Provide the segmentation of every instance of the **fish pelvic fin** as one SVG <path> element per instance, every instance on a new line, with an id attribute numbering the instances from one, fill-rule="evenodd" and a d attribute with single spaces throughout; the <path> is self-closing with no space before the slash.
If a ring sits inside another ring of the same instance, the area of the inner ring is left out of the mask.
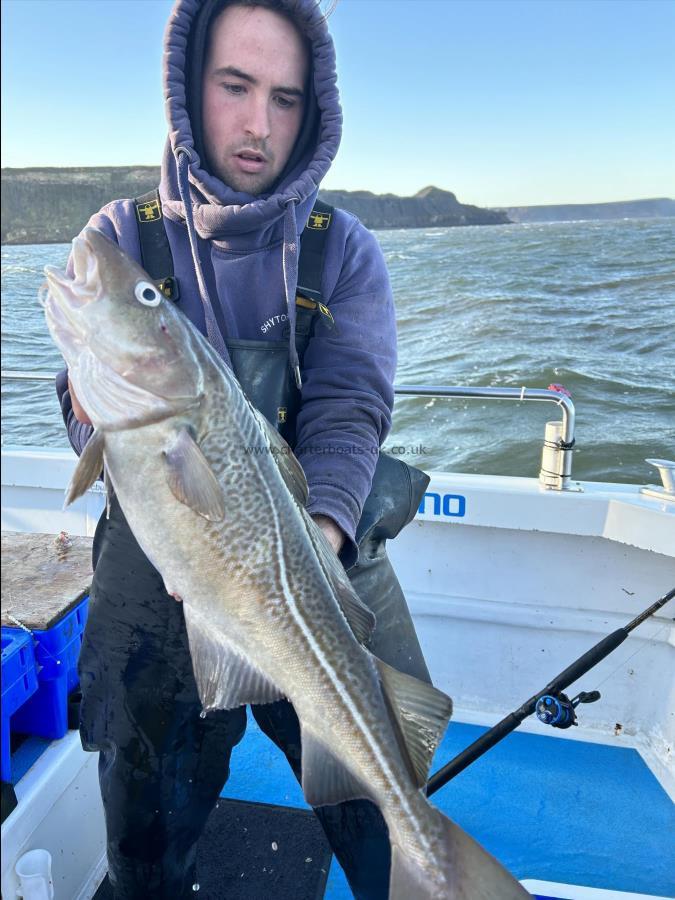
<path id="1" fill-rule="evenodd" d="M 503 866 L 464 831 L 437 810 L 433 809 L 435 843 L 439 851 L 438 858 L 433 860 L 411 856 L 393 841 L 389 900 L 496 900 L 522 900 L 531 896 Z"/>
<path id="2" fill-rule="evenodd" d="M 401 748 L 416 786 L 422 788 L 426 783 L 433 755 L 445 731 L 452 712 L 452 701 L 446 694 L 429 684 L 409 675 L 405 674 L 374 657 L 379 674 L 383 691 L 399 733 Z"/>
<path id="3" fill-rule="evenodd" d="M 371 798 L 365 785 L 350 772 L 332 749 L 307 728 L 303 727 L 301 738 L 302 760 L 302 787 L 306 802 L 312 806 L 330 805 L 354 799 Z"/>
<path id="4" fill-rule="evenodd" d="M 69 505 L 85 493 L 96 481 L 101 475 L 104 465 L 104 432 L 96 429 L 89 438 L 79 459 L 66 493 L 64 507 Z"/>
<path id="5" fill-rule="evenodd" d="M 257 667 L 229 641 L 220 635 L 210 622 L 185 598 L 183 604 L 194 674 L 200 699 L 205 710 L 222 709 L 231 709 L 248 704 L 263 704 L 282 699 L 284 695 L 266 674 Z"/>
<path id="6" fill-rule="evenodd" d="M 223 492 L 218 480 L 205 456 L 187 428 L 183 427 L 179 431 L 173 444 L 164 454 L 166 477 L 171 491 L 178 500 L 190 508 L 197 514 L 210 521 L 221 521 L 225 515 Z"/>

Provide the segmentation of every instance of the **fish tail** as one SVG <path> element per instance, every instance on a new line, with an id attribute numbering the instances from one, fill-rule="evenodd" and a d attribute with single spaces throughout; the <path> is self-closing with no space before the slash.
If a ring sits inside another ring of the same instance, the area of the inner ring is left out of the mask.
<path id="1" fill-rule="evenodd" d="M 407 852 L 393 842 L 389 900 L 496 900 L 520 900 L 531 896 L 500 863 L 459 827 L 435 809 L 431 810 L 434 823 L 434 849 L 439 848 L 437 858 L 431 859 L 425 854 Z"/>

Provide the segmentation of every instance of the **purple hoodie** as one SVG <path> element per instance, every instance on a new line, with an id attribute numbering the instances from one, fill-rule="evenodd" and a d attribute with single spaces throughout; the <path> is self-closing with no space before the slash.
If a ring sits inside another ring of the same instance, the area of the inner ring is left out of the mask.
<path id="1" fill-rule="evenodd" d="M 298 239 L 316 200 L 318 187 L 337 151 L 341 130 L 341 112 L 336 81 L 334 48 L 323 17 L 313 0 L 283 0 L 312 47 L 313 82 L 319 118 L 316 140 L 271 194 L 257 197 L 233 191 L 201 167 L 186 107 L 186 54 L 190 29 L 203 0 L 176 0 L 165 34 L 164 75 L 169 135 L 163 159 L 160 189 L 166 228 L 180 290 L 178 305 L 202 332 L 213 338 L 214 321 L 224 323 L 225 338 L 279 341 L 290 331 L 289 348 L 293 362 Z M 302 369 L 302 402 L 297 422 L 296 453 L 308 478 L 310 514 L 324 514 L 335 520 L 351 541 L 370 487 L 379 447 L 390 429 L 396 354 L 395 315 L 387 270 L 377 240 L 352 214 L 336 209 L 328 234 L 322 283 L 323 300 L 331 311 L 337 327 L 333 332 L 319 322 L 305 354 Z M 114 238 L 129 255 L 141 261 L 134 201 L 122 200 L 107 204 L 89 223 Z M 57 385 L 73 446 L 80 453 L 92 429 L 75 422 L 62 376 Z M 210 304 L 217 314 L 207 325 L 205 313 Z"/>

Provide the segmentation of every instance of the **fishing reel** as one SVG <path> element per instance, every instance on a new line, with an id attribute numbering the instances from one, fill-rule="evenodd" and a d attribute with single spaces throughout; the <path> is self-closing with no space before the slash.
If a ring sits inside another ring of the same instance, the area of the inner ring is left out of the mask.
<path id="1" fill-rule="evenodd" d="M 571 700 L 562 692 L 542 695 L 536 702 L 535 711 L 536 716 L 542 723 L 558 728 L 565 729 L 578 724 L 575 709 L 579 704 L 596 702 L 601 696 L 599 690 L 590 692 L 582 692 Z"/>

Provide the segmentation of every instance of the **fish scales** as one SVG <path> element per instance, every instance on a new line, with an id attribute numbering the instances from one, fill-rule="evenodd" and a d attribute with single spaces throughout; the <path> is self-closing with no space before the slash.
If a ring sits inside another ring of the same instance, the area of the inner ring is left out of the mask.
<path id="1" fill-rule="evenodd" d="M 360 734 L 362 758 L 370 764 L 360 775 L 379 791 L 389 791 L 400 805 L 402 814 L 414 815 L 395 770 L 405 768 L 401 758 L 393 766 L 382 753 L 377 754 L 375 747 L 393 743 L 375 670 L 366 660 L 366 676 L 355 668 L 353 653 L 359 649 L 351 630 L 336 605 L 316 598 L 326 597 L 329 586 L 315 556 L 303 561 L 301 584 L 285 556 L 281 538 L 282 528 L 291 543 L 293 530 L 305 528 L 304 515 L 283 485 L 271 455 L 246 457 L 257 470 L 268 501 L 269 524 L 262 527 L 260 544 L 277 543 L 274 567 L 269 565 L 269 554 L 250 553 L 250 538 L 230 543 L 222 525 L 207 522 L 202 539 L 204 551 L 196 553 L 191 541 L 174 561 L 161 562 L 158 568 L 167 575 L 171 591 L 187 598 L 186 584 L 201 572 L 203 604 L 213 625 L 220 619 L 225 634 L 236 633 L 237 623 L 230 610 L 234 603 L 216 603 L 222 580 L 219 568 L 212 565 L 212 560 L 236 557 L 236 563 L 223 569 L 235 601 L 246 597 L 242 607 L 248 607 L 251 593 L 242 594 L 236 586 L 259 582 L 253 594 L 265 615 L 254 635 L 241 639 L 245 653 L 261 662 L 261 666 L 277 679 L 284 695 L 294 696 L 293 679 L 300 679 L 305 689 L 294 702 L 301 720 L 318 731 L 325 729 L 327 708 L 334 735 L 341 743 L 355 743 L 354 736 Z M 143 429 L 143 440 L 134 434 L 133 447 L 144 446 L 143 458 L 134 466 L 134 451 L 123 432 L 112 435 L 109 458 L 112 472 L 130 465 L 139 475 L 119 486 L 115 475 L 111 474 L 122 508 L 131 507 L 131 498 L 152 482 L 156 507 L 165 508 L 169 499 L 161 480 L 148 471 L 153 445 L 159 458 L 166 439 L 161 426 L 153 425 Z M 260 528 L 260 505 L 246 504 L 237 508 L 237 533 L 243 537 Z M 158 512 L 151 506 L 135 511 L 129 521 L 134 532 L 146 533 Z M 174 524 L 175 534 L 188 533 L 193 517 L 188 508 L 178 509 L 182 519 Z M 236 482 L 222 452 L 219 474 L 227 489 L 234 490 Z M 275 627 L 281 624 L 284 640 L 270 642 L 266 616 Z M 214 576 L 204 579 L 204 567 L 210 563 Z M 279 490 L 279 496 L 271 498 L 272 484 Z M 198 593 L 192 593 L 191 605 L 197 605 Z M 241 443 L 234 443 L 234 449 L 241 453 Z M 160 558 L 163 551 L 151 549 Z M 317 700 L 322 713 L 317 717 Z M 245 438 L 260 436 L 249 432 Z M 379 734 L 372 735 L 379 724 Z"/>
<path id="2" fill-rule="evenodd" d="M 303 785 L 307 799 L 317 806 L 359 796 L 377 802 L 389 828 L 392 850 L 390 899 L 515 900 L 528 894 L 487 852 L 430 804 L 420 788 L 451 708 L 445 695 L 382 664 L 365 648 L 370 614 L 362 607 L 334 554 L 304 508 L 307 487 L 299 465 L 274 432 L 252 409 L 231 373 L 203 337 L 151 283 L 141 268 L 101 233 L 88 228 L 73 243 L 74 278 L 56 269 L 46 269 L 49 290 L 44 300 L 48 325 L 68 364 L 71 380 L 96 429 L 77 467 L 69 497 L 79 496 L 105 467 L 133 533 L 164 580 L 167 591 L 183 600 L 192 660 L 201 699 L 206 709 L 268 702 L 285 696 L 293 702 L 301 724 Z"/>
<path id="3" fill-rule="evenodd" d="M 233 411 L 236 439 L 227 440 L 227 431 L 219 420 L 224 392 L 215 393 L 207 402 L 215 411 L 208 413 L 212 449 L 201 446 L 229 496 L 238 497 L 242 480 L 246 484 L 257 477 L 269 504 L 265 505 L 269 518 L 261 525 L 260 502 L 236 503 L 236 529 L 207 521 L 201 537 L 202 550 L 198 552 L 190 539 L 177 556 L 178 538 L 172 543 L 170 560 L 164 548 L 150 546 L 150 555 L 165 578 L 169 589 L 196 606 L 199 599 L 212 624 L 220 618 L 225 635 L 237 633 L 238 617 L 244 616 L 252 594 L 273 625 L 283 627 L 283 640 L 271 640 L 266 617 L 261 620 L 254 634 L 240 639 L 247 654 L 261 662 L 261 667 L 277 678 L 283 694 L 293 695 L 292 679 L 300 678 L 306 689 L 295 703 L 302 720 L 318 729 L 325 727 L 325 713 L 317 717 L 317 701 L 336 714 L 330 718 L 338 737 L 346 742 L 360 732 L 370 764 L 367 780 L 376 784 L 385 772 L 382 789 L 386 789 L 395 774 L 385 758 L 376 756 L 371 747 L 391 738 L 374 666 L 366 665 L 366 675 L 355 670 L 354 653 L 359 647 L 339 608 L 329 601 L 329 586 L 315 556 L 309 556 L 293 571 L 281 538 L 282 529 L 289 545 L 294 546 L 294 532 L 307 528 L 304 514 L 285 488 L 272 454 L 242 454 L 242 447 L 260 446 L 260 436 L 241 397 Z M 123 508 L 134 509 L 128 520 L 134 533 L 147 533 L 172 497 L 152 458 L 159 460 L 167 439 L 162 424 L 135 430 L 131 441 L 125 432 L 114 432 L 109 441 L 108 462 L 116 492 Z M 172 530 L 176 536 L 191 533 L 194 515 L 188 507 L 178 507 Z M 154 497 L 154 503 L 138 507 L 131 499 L 142 491 Z M 227 604 L 217 602 L 222 589 L 222 574 L 229 583 Z M 187 589 L 187 584 L 198 577 L 204 597 Z M 114 473 L 130 468 L 137 476 L 120 480 Z M 256 553 L 249 536 L 258 531 L 261 548 Z M 257 590 L 243 594 L 238 588 L 256 583 Z M 377 741 L 370 736 L 378 722 L 381 726 Z M 275 551 L 275 565 L 269 566 L 269 547 Z M 228 449 L 240 465 L 229 465 Z M 223 560 L 223 569 L 213 565 L 213 559 Z M 408 806 L 401 792 L 399 801 Z"/>

